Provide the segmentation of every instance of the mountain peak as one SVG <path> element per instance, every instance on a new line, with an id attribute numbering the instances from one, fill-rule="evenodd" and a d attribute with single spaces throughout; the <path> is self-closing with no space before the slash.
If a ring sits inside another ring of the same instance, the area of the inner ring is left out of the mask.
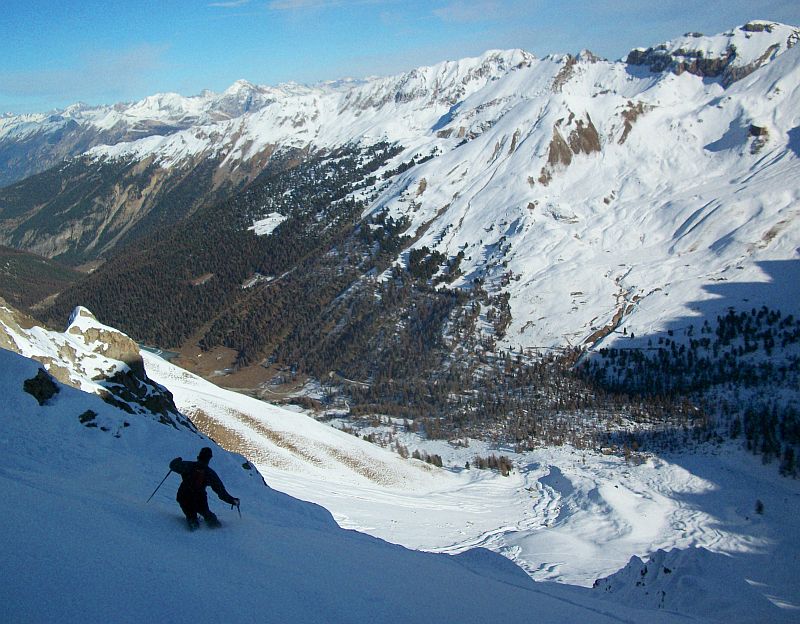
<path id="1" fill-rule="evenodd" d="M 800 42 L 800 29 L 794 26 L 763 20 L 754 20 L 719 34 L 708 36 L 695 32 L 688 33 L 681 37 L 647 48 L 636 48 L 627 55 L 626 62 L 630 65 L 647 66 L 651 72 L 671 71 L 677 75 L 686 72 L 708 78 L 721 78 L 723 85 L 727 86 L 751 73 Z"/>
<path id="2" fill-rule="evenodd" d="M 238 79 L 227 88 L 223 93 L 225 95 L 231 95 L 240 93 L 243 91 L 253 91 L 258 90 L 257 86 L 245 79 Z"/>

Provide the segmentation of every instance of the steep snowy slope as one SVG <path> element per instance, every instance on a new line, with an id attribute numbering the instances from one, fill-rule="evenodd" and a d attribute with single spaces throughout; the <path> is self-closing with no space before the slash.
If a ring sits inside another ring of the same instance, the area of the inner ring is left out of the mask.
<path id="1" fill-rule="evenodd" d="M 490 289 L 509 292 L 513 320 L 503 344 L 510 346 L 577 344 L 596 341 L 612 329 L 643 334 L 663 329 L 667 319 L 687 315 L 687 303 L 711 299 L 705 288 L 720 282 L 765 282 L 769 279 L 758 262 L 796 259 L 800 232 L 797 213 L 800 173 L 797 146 L 800 69 L 800 47 L 796 46 L 725 90 L 722 84 L 687 73 L 653 75 L 585 56 L 572 63 L 554 91 L 542 97 L 548 86 L 545 77 L 518 72 L 487 98 L 482 92 L 465 101 L 443 130 L 476 139 L 404 174 L 377 201 L 374 209 L 411 217 L 413 228 L 431 224 L 417 246 L 426 245 L 451 257 L 463 250 L 464 284 L 479 276 L 488 281 Z M 797 298 L 750 302 L 797 311 Z M 718 308 L 740 303 L 723 300 Z M 504 111 L 484 118 L 492 108 Z"/>
<path id="2" fill-rule="evenodd" d="M 443 621 L 482 622 L 496 617 L 509 622 L 547 621 L 552 622 L 642 620 L 661 622 L 675 621 L 675 615 L 643 612 L 598 601 L 583 590 L 533 582 L 510 562 L 485 550 L 454 556 L 419 553 L 337 527 L 326 511 L 269 489 L 243 457 L 227 453 L 197 433 L 126 414 L 83 391 L 64 386 L 43 405 L 22 389 L 26 379 L 34 378 L 41 365 L 6 350 L 0 350 L 0 391 L 5 400 L 0 416 L 0 493 L 10 504 L 2 514 L 0 538 L 6 572 L 0 591 L 0 614 L 5 622 L 91 622 L 178 621 L 207 622 L 256 620 L 267 622 L 414 622 Z M 173 474 L 148 504 L 146 499 L 165 473 L 168 460 L 175 455 L 190 457 L 204 444 L 214 447 L 213 465 L 230 491 L 242 499 L 242 517 L 212 501 L 223 522 L 223 529 L 189 533 L 173 498 L 178 480 Z M 83 425 L 79 416 L 91 410 L 101 422 L 118 425 L 116 434 Z"/>
<path id="3" fill-rule="evenodd" d="M 653 572 L 663 563 L 676 574 L 648 577 L 644 590 L 638 583 L 642 562 L 637 558 L 589 594 L 578 588 L 536 584 L 536 591 L 619 616 L 615 602 L 689 613 L 713 620 L 732 613 L 749 614 L 734 621 L 794 621 L 800 588 L 791 571 L 797 552 L 798 484 L 730 446 L 725 455 L 678 456 L 630 466 L 621 458 L 567 448 L 510 454 L 517 467 L 507 478 L 491 471 L 462 468 L 476 456 L 499 451 L 475 440 L 467 447 L 424 441 L 409 433 L 400 442 L 442 455 L 447 469 L 437 469 L 319 423 L 307 416 L 226 391 L 145 352 L 141 354 L 148 376 L 169 389 L 181 411 L 192 417 L 199 430 L 250 459 L 272 487 L 329 508 L 339 524 L 409 547 L 456 554 L 480 545 L 505 555 L 535 578 L 590 587 L 598 577 L 615 573 L 635 554 L 645 559 L 659 549 L 677 549 L 666 563 L 653 554 Z M 78 561 L 90 592 L 108 571 L 104 556 L 133 565 L 135 603 L 151 582 L 165 582 L 186 560 L 224 571 L 226 587 L 237 585 L 245 573 L 283 596 L 287 590 L 275 585 L 279 567 L 292 571 L 289 582 L 305 577 L 307 586 L 365 556 L 348 542 L 345 562 L 298 571 L 305 561 L 301 543 L 309 529 L 327 544 L 321 556 L 338 548 L 338 532 L 329 537 L 330 519 L 262 486 L 257 474 L 240 468 L 244 460 L 215 448 L 215 464 L 231 492 L 245 501 L 243 520 L 211 501 L 229 528 L 244 531 L 189 555 L 197 542 L 176 540 L 174 532 L 184 530 L 173 497 L 177 479 L 173 476 L 148 506 L 143 502 L 163 475 L 156 469 L 177 453 L 189 458 L 207 441 L 191 426 L 140 410 L 122 412 L 98 398 L 64 387 L 40 407 L 31 395 L 19 399 L 23 380 L 36 376 L 36 364 L 0 350 L 0 389 L 9 400 L 2 413 L 14 423 L 2 423 L 3 493 L 20 503 L 19 512 L 6 519 L 12 534 L 26 537 L 9 548 L 12 561 L 28 562 L 26 581 L 37 575 L 49 549 Z M 118 357 L 122 335 L 79 308 L 65 334 L 26 326 L 7 307 L 0 317 L 0 333 L 11 347 L 34 357 L 53 373 L 102 395 L 104 371 L 128 368 Z M 92 560 L 72 550 L 85 550 L 86 528 L 105 548 Z M 71 587 L 72 568 L 65 568 L 64 577 L 50 570 L 46 579 L 59 587 Z M 162 559 L 156 567 L 129 552 L 157 552 L 147 542 L 157 543 Z M 96 616 L 117 614 L 112 599 L 98 602 Z M 536 604 L 546 621 L 569 621 L 568 615 L 553 616 L 546 605 Z M 482 608 L 465 612 L 466 622 L 496 606 L 489 602 Z M 178 586 L 179 595 L 196 601 L 192 587 Z M 56 601 L 29 612 L 45 617 Z M 753 512 L 757 497 L 767 509 L 763 517 Z M 713 550 L 700 560 L 694 545 Z M 755 589 L 742 593 L 746 578 L 756 582 Z M 297 609 L 288 593 L 281 608 Z M 31 610 L 29 603 L 17 600 L 9 604 Z M 135 606 L 134 613 L 161 614 Z M 361 621 L 349 613 L 342 621 Z M 249 605 L 261 603 L 236 595 Z M 590 611 L 590 621 L 604 621 Z M 38 527 L 32 534 L 21 525 Z M 289 534 L 291 525 L 303 534 Z"/>

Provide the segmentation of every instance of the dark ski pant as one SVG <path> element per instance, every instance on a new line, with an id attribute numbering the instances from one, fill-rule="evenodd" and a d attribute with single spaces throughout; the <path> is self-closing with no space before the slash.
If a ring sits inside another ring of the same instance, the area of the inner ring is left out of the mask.
<path id="1" fill-rule="evenodd" d="M 177 500 L 183 512 L 190 523 L 197 521 L 197 514 L 202 515 L 206 522 L 210 525 L 215 525 L 219 523 L 217 516 L 209 509 L 207 497 L 205 490 L 199 492 L 183 491 L 179 488 Z"/>

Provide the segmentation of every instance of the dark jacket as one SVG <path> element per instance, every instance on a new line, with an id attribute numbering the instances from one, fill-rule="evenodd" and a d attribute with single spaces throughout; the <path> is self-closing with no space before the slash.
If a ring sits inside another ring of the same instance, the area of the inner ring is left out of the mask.
<path id="1" fill-rule="evenodd" d="M 229 494 L 215 471 L 206 464 L 196 461 L 185 461 L 179 457 L 172 460 L 169 465 L 171 470 L 181 475 L 182 481 L 178 491 L 178 500 L 190 497 L 200 497 L 205 498 L 205 488 L 210 486 L 220 499 L 229 504 L 236 504 L 236 499 Z"/>

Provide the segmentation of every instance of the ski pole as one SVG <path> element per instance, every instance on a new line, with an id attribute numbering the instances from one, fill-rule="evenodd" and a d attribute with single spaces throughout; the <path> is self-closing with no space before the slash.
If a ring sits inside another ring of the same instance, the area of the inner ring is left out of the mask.
<path id="1" fill-rule="evenodd" d="M 172 472 L 171 468 L 166 476 L 162 480 L 147 500 L 146 503 L 150 503 L 149 502 L 153 497 L 158 490 Z"/>
<path id="2" fill-rule="evenodd" d="M 238 503 L 234 505 L 230 505 L 232 510 L 234 506 L 236 507 L 240 517 L 240 520 L 242 516 L 241 515 L 240 504 Z"/>

